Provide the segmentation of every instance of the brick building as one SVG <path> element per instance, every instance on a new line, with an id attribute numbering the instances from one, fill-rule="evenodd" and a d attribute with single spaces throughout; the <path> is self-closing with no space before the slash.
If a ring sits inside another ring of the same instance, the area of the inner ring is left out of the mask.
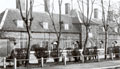
<path id="1" fill-rule="evenodd" d="M 16 39 L 16 43 L 17 43 L 15 47 L 19 48 L 23 48 L 26 47 L 27 43 L 27 36 L 25 27 L 24 23 L 23 23 L 18 9 L 9 9 L 5 10 L 2 14 L 1 12 L 0 18 L 1 24 L 0 22 L 0 27 L 2 34 L 1 32 L 1 37 L 2 39 L 7 38 L 5 39 L 10 38 L 14 38 Z M 31 29 L 32 31 L 32 40 L 31 45 L 38 44 L 42 47 L 48 46 L 49 50 L 52 46 L 52 42 L 56 41 L 56 32 L 55 32 L 51 21 L 48 14 L 47 13 L 43 13 L 33 12 L 33 16 L 34 20 L 33 20 Z M 80 41 L 80 34 L 81 36 L 80 28 L 80 24 L 78 19 L 75 15 L 74 17 L 67 14 L 66 15 L 62 15 L 62 22 L 63 20 L 62 28 L 62 32 L 60 44 L 60 48 L 64 49 L 67 48 L 74 48 L 74 42 L 76 41 Z M 97 36 L 95 35 L 99 34 L 95 31 L 98 30 L 98 24 L 94 23 L 93 24 L 92 22 L 91 27 L 92 38 L 89 38 L 89 40 L 91 44 L 90 46 L 95 46 L 97 43 Z M 54 19 L 56 28 L 59 28 L 59 26 L 58 22 L 59 18 L 58 14 L 55 14 L 53 15 Z M 85 36 L 85 29 L 83 24 L 81 24 L 82 26 L 82 42 L 84 42 Z M 11 43 L 8 39 L 8 45 L 11 45 Z"/>

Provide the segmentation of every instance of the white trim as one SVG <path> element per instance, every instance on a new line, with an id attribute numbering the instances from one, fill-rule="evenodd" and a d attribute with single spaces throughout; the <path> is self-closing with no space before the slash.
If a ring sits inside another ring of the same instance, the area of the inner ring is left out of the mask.
<path id="1" fill-rule="evenodd" d="M 43 22 L 43 28 L 47 30 L 48 28 L 48 22 Z"/>
<path id="2" fill-rule="evenodd" d="M 8 12 L 8 9 L 7 9 L 4 14 L 0 24 L 0 28 L 1 30 L 3 26 Z"/>
<path id="3" fill-rule="evenodd" d="M 17 28 L 24 28 L 24 21 L 22 20 L 17 20 Z"/>
<path id="4" fill-rule="evenodd" d="M 65 23 L 64 25 L 64 29 L 67 30 L 69 30 L 69 24 Z"/>

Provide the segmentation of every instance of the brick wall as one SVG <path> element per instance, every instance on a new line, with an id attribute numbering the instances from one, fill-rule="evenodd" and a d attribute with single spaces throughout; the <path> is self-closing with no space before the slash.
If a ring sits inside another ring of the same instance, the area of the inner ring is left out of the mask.
<path id="1" fill-rule="evenodd" d="M 56 34 L 54 33 L 32 33 L 31 45 L 38 44 L 42 47 L 45 45 L 43 44 L 45 40 L 46 42 L 47 40 L 49 47 L 52 47 L 52 42 L 56 41 L 57 39 L 56 38 Z M 69 47 L 73 48 L 73 42 L 78 41 L 79 41 L 79 34 L 73 33 L 72 34 L 68 33 L 70 34 L 66 33 L 68 34 L 65 33 L 61 35 L 61 37 L 60 48 L 64 49 L 62 48 L 68 48 Z M 4 35 L 7 37 L 14 37 L 16 39 L 17 45 L 16 43 L 16 48 L 25 47 L 27 46 L 26 42 L 27 44 L 27 34 L 24 32 L 8 32 Z"/>

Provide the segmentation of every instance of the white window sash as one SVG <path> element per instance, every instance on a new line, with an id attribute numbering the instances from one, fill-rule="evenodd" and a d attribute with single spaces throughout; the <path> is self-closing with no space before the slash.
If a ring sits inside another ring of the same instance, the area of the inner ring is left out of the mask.
<path id="1" fill-rule="evenodd" d="M 43 22 L 43 27 L 44 29 L 48 29 L 48 22 Z"/>
<path id="2" fill-rule="evenodd" d="M 20 28 L 24 28 L 24 21 L 20 20 L 17 20 L 17 27 Z"/>
<path id="3" fill-rule="evenodd" d="M 69 30 L 69 24 L 64 24 L 64 28 L 65 30 Z"/>

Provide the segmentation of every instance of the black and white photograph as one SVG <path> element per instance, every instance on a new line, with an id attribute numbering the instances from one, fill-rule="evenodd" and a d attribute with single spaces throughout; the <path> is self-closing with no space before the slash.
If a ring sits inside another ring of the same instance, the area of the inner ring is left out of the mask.
<path id="1" fill-rule="evenodd" d="M 0 69 L 120 69 L 120 0 L 0 0 Z"/>

